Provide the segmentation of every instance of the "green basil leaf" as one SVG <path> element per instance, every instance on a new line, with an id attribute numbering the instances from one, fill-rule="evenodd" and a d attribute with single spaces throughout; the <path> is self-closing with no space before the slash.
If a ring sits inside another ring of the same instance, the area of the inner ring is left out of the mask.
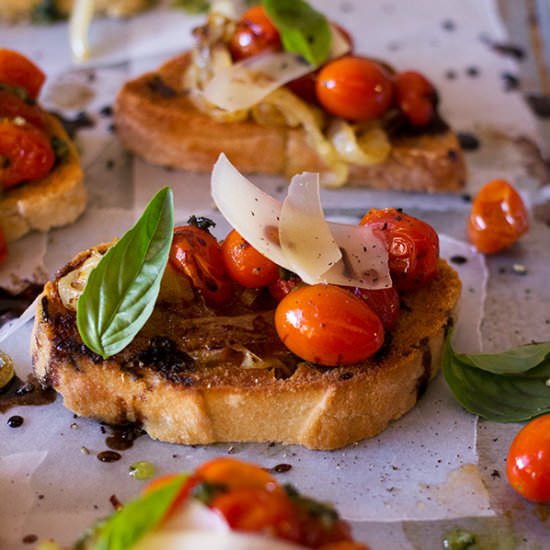
<path id="1" fill-rule="evenodd" d="M 194 15 L 207 12 L 210 7 L 210 2 L 207 0 L 173 0 L 172 5 L 173 7 L 181 9 L 187 14 Z"/>
<path id="2" fill-rule="evenodd" d="M 187 477 L 183 473 L 162 487 L 128 503 L 103 523 L 93 534 L 94 540 L 90 550 L 127 550 L 138 541 L 149 531 L 155 528 L 163 518 L 179 492 Z"/>
<path id="3" fill-rule="evenodd" d="M 547 384 L 550 379 L 550 360 L 544 359 L 539 363 L 526 370 L 499 374 L 482 369 L 474 365 L 468 360 L 469 356 L 454 353 L 451 343 L 452 331 L 450 331 L 445 344 L 443 355 L 443 372 L 447 383 L 458 402 L 468 411 L 487 419 L 498 422 L 518 422 L 525 421 L 550 411 L 550 388 Z M 495 354 L 496 358 L 502 354 Z"/>
<path id="4" fill-rule="evenodd" d="M 279 31 L 283 46 L 287 51 L 299 54 L 304 57 L 306 61 L 312 65 L 319 65 L 328 59 L 331 47 L 331 32 L 329 23 L 325 16 L 316 10 L 303 0 L 263 0 L 264 9 L 273 23 Z"/>
<path id="5" fill-rule="evenodd" d="M 173 196 L 170 188 L 163 188 L 151 201 L 138 221 L 115 245 L 110 248 L 90 275 L 87 283 L 77 305 L 77 324 L 83 343 L 105 359 L 117 353 L 129 344 L 151 315 L 158 294 L 163 273 L 168 259 L 173 233 Z"/>

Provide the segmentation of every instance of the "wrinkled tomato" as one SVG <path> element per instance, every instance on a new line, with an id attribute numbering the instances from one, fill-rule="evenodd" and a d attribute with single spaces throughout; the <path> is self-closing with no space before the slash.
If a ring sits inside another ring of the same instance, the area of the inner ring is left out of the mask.
<path id="1" fill-rule="evenodd" d="M 18 86 L 24 88 L 32 99 L 37 99 L 45 79 L 45 76 L 39 67 L 26 57 L 15 51 L 3 48 L 0 48 L 0 82 L 8 84 L 12 86 Z"/>
<path id="2" fill-rule="evenodd" d="M 384 331 L 381 320 L 365 302 L 348 291 L 332 285 L 317 284 L 312 286 L 305 285 L 296 289 L 285 297 L 277 306 L 275 314 L 275 324 L 278 335 L 286 346 L 302 359 L 326 366 L 333 366 L 353 364 L 371 356 L 380 348 L 384 340 Z"/>
<path id="3" fill-rule="evenodd" d="M 504 180 L 498 179 L 490 182 L 483 186 L 474 200 L 468 222 L 468 237 L 479 252 L 486 254 L 496 253 L 512 245 L 522 235 L 528 230 L 529 226 L 528 212 L 521 197 L 511 184 Z"/>
<path id="4" fill-rule="evenodd" d="M 433 118 L 435 111 L 436 92 L 434 87 L 426 77 L 420 73 L 413 71 L 406 71 L 395 75 L 393 79 L 395 90 L 395 100 L 397 107 L 401 110 L 412 125 L 419 126 L 423 126 L 429 123 Z"/>
<path id="5" fill-rule="evenodd" d="M 281 275 L 273 283 L 269 285 L 268 289 L 272 297 L 279 302 L 288 294 L 302 282 L 300 277 L 293 273 L 282 270 Z"/>
<path id="6" fill-rule="evenodd" d="M 0 265 L 7 259 L 7 255 L 8 253 L 6 240 L 2 229 L 0 226 Z"/>
<path id="7" fill-rule="evenodd" d="M 263 53 L 268 52 L 276 52 L 282 49 L 280 33 L 270 19 L 261 5 L 250 8 L 242 15 L 230 40 L 230 49 L 233 59 L 236 61 Z"/>
<path id="8" fill-rule="evenodd" d="M 506 467 L 508 481 L 517 492 L 530 501 L 542 503 L 550 503 L 550 414 L 546 414 L 531 421 L 517 434 L 510 447 L 507 458 Z"/>
<path id="9" fill-rule="evenodd" d="M 227 236 L 222 245 L 222 252 L 224 264 L 229 275 L 234 281 L 247 288 L 257 288 L 269 285 L 275 282 L 279 276 L 279 267 L 272 261 L 260 253 L 241 236 L 236 230 L 232 230 Z"/>
<path id="10" fill-rule="evenodd" d="M 318 99 L 323 108 L 330 113 L 353 121 L 365 121 L 381 117 L 389 107 L 392 101 L 393 85 L 385 70 L 377 63 L 364 57 L 344 56 L 328 63 L 321 69 L 316 82 L 316 91 Z"/>
<path id="11" fill-rule="evenodd" d="M 388 247 L 389 257 L 389 268 L 393 283 L 398 291 L 411 291 L 420 289 L 435 278 L 438 272 L 439 240 L 437 233 L 430 225 L 412 216 L 406 214 L 398 210 L 389 208 L 380 210 L 372 209 L 365 214 L 359 224 L 371 226 L 385 241 Z"/>
<path id="12" fill-rule="evenodd" d="M 396 326 L 399 315 L 400 305 L 400 300 L 398 292 L 394 286 L 386 289 L 374 289 L 354 288 L 354 294 L 364 300 L 378 316 L 382 322 L 385 330 L 393 330 Z"/>
<path id="13" fill-rule="evenodd" d="M 6 189 L 24 182 L 43 178 L 51 171 L 55 162 L 55 156 L 48 137 L 43 131 L 28 123 L 19 123 L 10 119 L 2 119 L 0 123 L 0 187 Z"/>
<path id="14" fill-rule="evenodd" d="M 16 117 L 20 117 L 29 123 L 42 130 L 46 130 L 46 117 L 43 110 L 35 104 L 29 104 L 12 92 L 7 90 L 2 90 L 0 87 L 0 119 L 5 118 L 12 119 Z"/>
<path id="15" fill-rule="evenodd" d="M 194 225 L 175 227 L 173 240 L 170 252 L 170 263 L 174 268 L 188 276 L 194 286 L 203 297 L 206 303 L 211 306 L 220 306 L 226 304 L 232 298 L 232 283 L 225 270 L 223 261 L 221 248 L 217 240 L 209 232 Z"/>

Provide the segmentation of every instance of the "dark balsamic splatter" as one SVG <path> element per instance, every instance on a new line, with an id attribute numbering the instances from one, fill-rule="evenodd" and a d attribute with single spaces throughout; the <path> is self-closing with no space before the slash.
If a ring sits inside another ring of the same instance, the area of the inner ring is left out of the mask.
<path id="1" fill-rule="evenodd" d="M 546 119 L 550 118 L 550 96 L 544 95 L 529 94 L 526 98 L 528 104 L 535 115 L 541 118 Z"/>
<path id="2" fill-rule="evenodd" d="M 504 91 L 512 91 L 517 90 L 520 86 L 520 81 L 518 77 L 509 73 L 502 73 L 501 75 L 504 85 Z"/>
<path id="3" fill-rule="evenodd" d="M 465 132 L 458 132 L 457 136 L 460 144 L 461 148 L 466 151 L 473 151 L 479 149 L 480 145 L 481 145 L 480 141 L 478 137 L 471 133 Z"/>

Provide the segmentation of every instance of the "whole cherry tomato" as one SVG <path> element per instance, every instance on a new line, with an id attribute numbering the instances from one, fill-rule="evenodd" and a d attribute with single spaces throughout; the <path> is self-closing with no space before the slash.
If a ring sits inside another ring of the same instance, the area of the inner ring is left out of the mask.
<path id="1" fill-rule="evenodd" d="M 8 251 L 7 249 L 7 245 L 3 231 L 1 227 L 0 228 L 0 266 L 7 258 Z"/>
<path id="2" fill-rule="evenodd" d="M 267 258 L 259 252 L 242 237 L 236 230 L 232 230 L 227 236 L 222 245 L 222 254 L 226 269 L 230 277 L 238 283 L 247 288 L 257 288 L 269 285 L 274 282 L 279 278 L 279 267 L 274 262 Z"/>
<path id="3" fill-rule="evenodd" d="M 3 48 L 0 48 L 0 81 L 7 84 L 24 88 L 32 99 L 37 99 L 45 79 L 45 76 L 39 67 L 26 57 L 15 51 Z"/>
<path id="4" fill-rule="evenodd" d="M 172 266 L 189 277 L 193 285 L 201 294 L 209 306 L 220 306 L 226 304 L 232 298 L 232 283 L 225 270 L 221 248 L 217 240 L 209 232 L 194 225 L 174 227 L 174 235 L 169 258 Z"/>
<path id="5" fill-rule="evenodd" d="M 365 214 L 360 223 L 371 227 L 379 233 L 387 244 L 389 255 L 389 268 L 393 283 L 398 291 L 412 291 L 421 288 L 435 278 L 438 272 L 439 240 L 437 233 L 430 225 L 412 216 L 407 215 L 398 210 L 389 208 L 380 210 L 372 209 Z"/>
<path id="6" fill-rule="evenodd" d="M 55 156 L 48 137 L 43 131 L 28 123 L 19 124 L 10 119 L 2 119 L 0 123 L 0 187 L 6 189 L 24 182 L 44 178 L 51 170 L 55 162 Z"/>
<path id="7" fill-rule="evenodd" d="M 510 447 L 507 458 L 506 467 L 508 481 L 517 492 L 530 501 L 542 503 L 550 503 L 550 414 L 546 414 L 531 421 L 517 434 Z"/>
<path id="8" fill-rule="evenodd" d="M 392 286 L 391 288 L 377 289 L 354 288 L 354 294 L 364 300 L 378 316 L 382 322 L 385 330 L 394 330 L 399 316 L 400 304 L 400 300 L 398 292 L 396 288 Z"/>
<path id="9" fill-rule="evenodd" d="M 435 111 L 436 92 L 434 87 L 424 75 L 414 71 L 406 71 L 395 75 L 393 79 L 395 90 L 395 101 L 398 107 L 404 114 L 411 124 L 415 126 L 423 126 L 429 123 L 433 118 Z"/>
<path id="10" fill-rule="evenodd" d="M 479 252 L 486 254 L 492 254 L 511 246 L 519 237 L 527 231 L 529 227 L 528 212 L 519 194 L 509 182 L 499 179 L 490 182 L 483 186 L 475 198 L 472 207 L 468 222 L 468 235 L 470 240 Z"/>
<path id="11" fill-rule="evenodd" d="M 278 335 L 286 346 L 294 353 L 305 360 L 328 366 L 334 366 L 352 364 L 370 357 L 380 348 L 384 340 L 384 332 L 381 320 L 364 301 L 346 290 L 332 285 L 317 284 L 299 287 L 285 297 L 278 305 L 275 312 L 275 324 Z"/>
<path id="12" fill-rule="evenodd" d="M 302 282 L 300 277 L 293 273 L 282 270 L 281 275 L 274 282 L 269 285 L 268 289 L 272 297 L 279 302 L 288 294 Z"/>
<path id="13" fill-rule="evenodd" d="M 317 78 L 316 89 L 318 99 L 320 103 L 330 114 L 354 121 L 364 121 L 381 117 L 389 107 L 392 101 L 393 85 L 386 72 L 379 64 L 367 58 L 352 56 L 345 56 L 328 63 L 322 68 Z"/>
<path id="14" fill-rule="evenodd" d="M 46 130 L 46 118 L 42 109 L 35 104 L 29 104 L 23 100 L 14 93 L 0 88 L 0 119 L 5 118 L 12 119 L 16 117 L 20 117 L 29 123 L 42 130 Z"/>
<path id="15" fill-rule="evenodd" d="M 268 52 L 276 52 L 282 49 L 280 33 L 270 19 L 261 5 L 250 8 L 242 15 L 230 40 L 230 49 L 233 59 L 236 61 L 263 53 Z"/>

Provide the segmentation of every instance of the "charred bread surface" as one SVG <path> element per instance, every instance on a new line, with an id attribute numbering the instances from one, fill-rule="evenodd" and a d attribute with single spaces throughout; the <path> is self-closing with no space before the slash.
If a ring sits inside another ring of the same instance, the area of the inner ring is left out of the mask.
<path id="1" fill-rule="evenodd" d="M 460 282 L 455 271 L 441 259 L 438 278 L 422 290 L 404 295 L 400 317 L 389 344 L 374 357 L 357 365 L 328 368 L 302 361 L 284 347 L 273 326 L 273 303 L 269 308 L 241 306 L 214 313 L 196 302 L 183 307 L 165 298 L 162 290 L 152 316 L 131 344 L 118 354 L 105 361 L 85 347 L 77 331 L 75 312 L 65 308 L 59 296 L 57 280 L 84 262 L 91 252 L 87 251 L 77 256 L 55 279 L 47 283 L 39 299 L 32 340 L 32 356 L 35 373 L 43 385 L 55 388 L 63 397 L 65 406 L 77 414 L 114 424 L 138 421 L 152 438 L 182 444 L 206 444 L 218 442 L 254 442 L 277 441 L 289 444 L 300 444 L 313 449 L 335 449 L 377 434 L 412 408 L 440 366 L 442 343 L 460 294 Z M 272 368 L 244 368 L 242 349 L 250 350 Z"/>
<path id="2" fill-rule="evenodd" d="M 44 231 L 74 222 L 84 210 L 87 202 L 87 191 L 83 179 L 83 173 L 76 147 L 65 131 L 59 120 L 55 116 L 44 113 L 46 121 L 46 129 L 49 135 L 57 137 L 64 142 L 67 147 L 67 153 L 66 158 L 62 159 L 45 178 L 35 181 L 27 182 L 7 190 L 0 196 L 0 225 L 8 242 L 15 240 L 33 230 Z"/>
<path id="3" fill-rule="evenodd" d="M 262 126 L 251 121 L 237 122 L 218 122 L 197 110 L 183 88 L 183 75 L 192 58 L 190 52 L 185 52 L 167 62 L 157 70 L 126 83 L 117 95 L 114 109 L 117 132 L 125 147 L 150 163 L 183 170 L 209 172 L 222 151 L 241 172 L 292 175 L 302 171 L 318 171 L 324 168 L 315 151 L 308 145 L 305 132 L 302 128 L 270 127 Z M 466 169 L 461 149 L 455 134 L 444 126 L 435 132 L 411 135 L 398 135 L 391 138 L 392 150 L 387 160 L 382 163 L 365 167 L 351 165 L 349 184 L 377 189 L 399 189 L 408 191 L 457 192 L 463 188 L 466 177 Z"/>

